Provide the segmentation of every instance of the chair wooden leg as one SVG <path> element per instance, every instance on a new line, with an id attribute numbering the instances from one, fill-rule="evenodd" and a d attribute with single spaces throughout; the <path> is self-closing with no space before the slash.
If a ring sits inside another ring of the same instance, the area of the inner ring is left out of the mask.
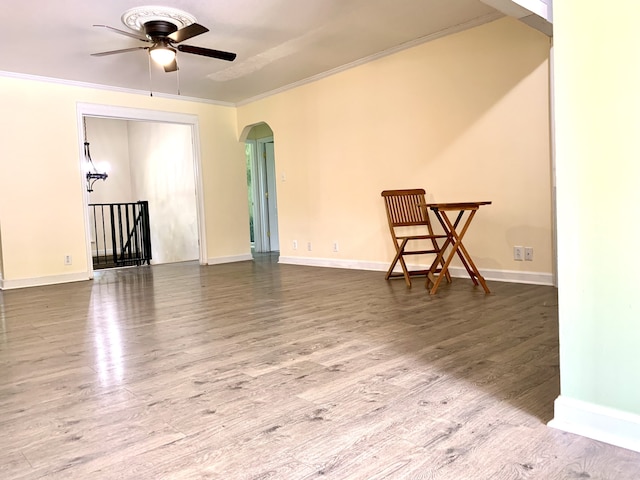
<path id="1" fill-rule="evenodd" d="M 402 244 L 402 245 L 395 244 L 396 252 L 393 261 L 392 261 L 388 270 L 385 277 L 386 280 L 389 280 L 393 273 L 393 271 L 401 257 L 404 247 L 406 244 L 406 239 Z"/>
<path id="2" fill-rule="evenodd" d="M 406 252 L 406 248 L 410 239 L 405 237 L 401 242 L 395 242 L 396 253 L 384 278 L 388 280 L 392 277 L 399 277 L 401 272 L 393 272 L 399 262 L 407 287 L 412 288 L 411 275 L 425 275 L 429 274 L 427 281 L 429 281 L 429 277 L 434 278 L 434 274 L 444 271 L 444 276 L 449 284 L 451 281 L 451 277 L 448 271 L 444 268 L 445 264 L 443 257 L 444 250 L 451 242 L 450 238 L 445 240 L 443 248 L 439 248 L 438 241 L 434 238 L 430 238 L 433 246 L 433 251 L 428 250 L 414 251 Z M 410 271 L 404 259 L 404 256 L 434 253 L 438 252 L 435 259 L 428 269 Z M 424 237 L 419 240 L 427 240 Z"/>
<path id="3" fill-rule="evenodd" d="M 396 254 L 396 256 L 390 266 L 385 276 L 385 280 L 389 280 L 392 275 L 394 269 L 398 261 L 398 254 Z"/>
<path id="4" fill-rule="evenodd" d="M 401 255 L 399 260 L 404 274 L 405 282 L 407 286 L 407 287 L 411 288 L 412 285 L 408 268 L 407 267 L 403 257 Z"/>
<path id="5" fill-rule="evenodd" d="M 385 279 L 388 280 L 393 276 L 393 271 L 399 261 L 402 270 L 406 285 L 410 288 L 412 284 L 411 283 L 410 275 L 407 267 L 403 257 L 405 247 L 406 247 L 408 240 L 404 239 L 399 246 L 396 243 L 396 254 L 385 276 Z M 397 273 L 396 276 L 400 276 Z"/>

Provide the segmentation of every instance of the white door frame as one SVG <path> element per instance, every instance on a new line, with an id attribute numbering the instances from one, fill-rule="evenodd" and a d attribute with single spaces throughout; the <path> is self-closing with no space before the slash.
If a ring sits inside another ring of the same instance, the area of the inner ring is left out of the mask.
<path id="1" fill-rule="evenodd" d="M 262 241 L 262 236 L 258 230 L 262 224 L 260 209 L 260 194 L 259 182 L 257 181 L 258 161 L 257 142 L 253 139 L 246 139 L 245 144 L 250 146 L 249 163 L 248 168 L 250 172 L 250 177 L 251 181 L 247 188 L 250 188 L 253 202 L 250 206 L 253 217 L 253 224 L 254 248 L 256 252 L 261 252 L 263 248 Z"/>
<path id="2" fill-rule="evenodd" d="M 277 228 L 277 220 L 273 226 L 272 221 L 269 217 L 268 208 L 268 202 L 266 201 L 267 183 L 267 173 L 266 160 L 263 155 L 265 154 L 265 144 L 274 142 L 273 136 L 270 136 L 251 141 L 253 145 L 253 155 L 252 164 L 253 170 L 252 181 L 252 185 L 254 197 L 254 228 L 255 252 L 268 252 L 272 251 L 269 233 L 272 228 Z M 277 191 L 272 193 L 277 195 Z"/>
<path id="3" fill-rule="evenodd" d="M 280 250 L 279 243 L 277 200 L 277 180 L 275 168 L 275 157 L 274 144 L 273 140 L 262 143 L 262 147 L 264 152 L 264 162 L 266 173 L 266 185 L 268 196 L 265 196 L 266 203 L 266 207 L 268 214 L 268 227 L 269 249 L 271 252 Z"/>
<path id="4" fill-rule="evenodd" d="M 84 174 L 86 168 L 84 154 L 83 117 L 88 116 L 125 120 L 133 120 L 187 125 L 191 127 L 192 147 L 194 167 L 194 179 L 196 194 L 199 252 L 199 262 L 202 266 L 207 264 L 206 234 L 202 171 L 199 135 L 199 124 L 197 115 L 107 105 L 83 103 L 77 103 L 78 142 L 83 198 L 83 204 L 85 227 L 85 241 L 89 278 L 93 278 L 93 262 L 90 239 L 89 195 L 86 188 L 86 181 Z"/>
<path id="5" fill-rule="evenodd" d="M 267 176 L 266 161 L 264 157 L 265 148 L 264 144 L 273 141 L 273 137 L 264 137 L 256 140 L 256 146 L 257 154 L 256 158 L 257 170 L 257 178 L 255 183 L 258 184 L 259 192 L 259 196 L 258 209 L 260 213 L 260 232 L 262 247 L 262 252 L 267 252 L 271 251 L 269 236 L 269 225 L 268 206 L 266 201 L 267 183 Z"/>
<path id="6" fill-rule="evenodd" d="M 251 170 L 251 187 L 253 198 L 253 206 L 252 204 L 253 218 L 254 248 L 257 253 L 268 251 L 269 247 L 268 237 L 266 234 L 266 213 L 263 200 L 264 194 L 264 165 L 259 156 L 258 141 L 253 139 L 248 139 L 244 142 L 251 146 L 250 168 Z"/>

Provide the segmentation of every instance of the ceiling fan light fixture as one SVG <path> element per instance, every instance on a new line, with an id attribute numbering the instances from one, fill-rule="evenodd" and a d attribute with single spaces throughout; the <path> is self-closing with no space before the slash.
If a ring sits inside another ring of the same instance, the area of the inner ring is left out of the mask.
<path id="1" fill-rule="evenodd" d="M 173 48 L 166 45 L 155 45 L 150 48 L 150 55 L 153 60 L 160 65 L 165 66 L 171 64 L 174 60 L 176 56 L 176 49 Z"/>

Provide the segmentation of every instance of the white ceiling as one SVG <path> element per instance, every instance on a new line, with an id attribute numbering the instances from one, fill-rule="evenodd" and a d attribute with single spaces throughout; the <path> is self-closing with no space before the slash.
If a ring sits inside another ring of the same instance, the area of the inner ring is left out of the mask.
<path id="1" fill-rule="evenodd" d="M 148 52 L 143 50 L 102 57 L 91 57 L 90 53 L 140 46 L 140 41 L 91 25 L 104 24 L 126 31 L 120 17 L 127 9 L 152 4 L 176 8 L 188 12 L 211 31 L 183 42 L 192 45 L 238 53 L 237 60 L 230 62 L 178 52 L 180 93 L 184 96 L 231 103 L 240 103 L 332 71 L 439 36 L 493 20 L 502 14 L 479 0 L 168 0 L 148 3 L 140 0 L 3 0 L 0 4 L 0 16 L 3 20 L 3 45 L 0 49 L 0 72 L 19 73 L 121 88 L 177 94 L 177 73 L 167 73 L 154 64 L 149 78 Z"/>

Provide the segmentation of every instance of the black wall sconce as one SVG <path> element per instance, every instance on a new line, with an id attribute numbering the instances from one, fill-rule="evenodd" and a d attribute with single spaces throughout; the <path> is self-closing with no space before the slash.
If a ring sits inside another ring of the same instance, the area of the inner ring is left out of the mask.
<path id="1" fill-rule="evenodd" d="M 88 192 L 92 192 L 94 183 L 98 180 L 105 180 L 109 177 L 107 173 L 102 173 L 98 172 L 96 167 L 92 160 L 90 153 L 90 145 L 87 140 L 86 127 L 86 120 L 83 116 L 84 136 L 84 152 L 85 158 L 90 165 L 90 170 L 86 173 L 87 189 Z"/>

